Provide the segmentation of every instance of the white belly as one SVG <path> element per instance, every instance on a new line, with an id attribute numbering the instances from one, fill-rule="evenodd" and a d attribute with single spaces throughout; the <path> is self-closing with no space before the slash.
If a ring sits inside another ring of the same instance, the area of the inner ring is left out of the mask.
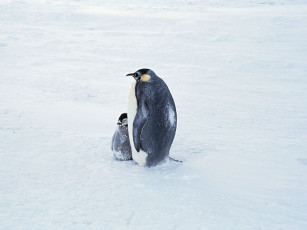
<path id="1" fill-rule="evenodd" d="M 148 154 L 145 152 L 141 150 L 138 152 L 136 151 L 133 140 L 133 122 L 135 118 L 137 111 L 137 100 L 135 94 L 135 88 L 136 82 L 134 82 L 131 86 L 128 97 L 128 126 L 129 138 L 132 151 L 132 157 L 134 161 L 138 163 L 138 165 L 143 166 L 143 167 L 146 166 L 146 161 Z"/>

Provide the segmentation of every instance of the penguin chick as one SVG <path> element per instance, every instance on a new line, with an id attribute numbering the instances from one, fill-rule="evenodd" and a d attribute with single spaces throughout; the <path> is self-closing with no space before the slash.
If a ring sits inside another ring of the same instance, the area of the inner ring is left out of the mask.
<path id="1" fill-rule="evenodd" d="M 115 159 L 120 160 L 132 160 L 132 154 L 131 149 L 128 132 L 128 124 L 127 113 L 122 113 L 119 118 L 117 123 L 117 127 L 114 134 L 112 139 L 111 150 L 113 151 L 113 155 Z"/>

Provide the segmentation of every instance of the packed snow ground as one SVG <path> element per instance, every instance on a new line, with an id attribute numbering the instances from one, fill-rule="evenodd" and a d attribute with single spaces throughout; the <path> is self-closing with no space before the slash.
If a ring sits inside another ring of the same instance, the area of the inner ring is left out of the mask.
<path id="1" fill-rule="evenodd" d="M 0 7 L 0 229 L 237 229 L 307 229 L 307 27 L 307 1 L 282 0 L 186 1 L 180 0 L 169 2 L 151 0 L 141 3 L 134 1 L 60 1 L 2 0 Z M 152 168 L 142 168 L 131 162 L 120 162 L 113 160 L 110 144 L 118 116 L 127 110 L 127 95 L 132 80 L 124 75 L 144 67 L 151 68 L 168 84 L 177 105 L 178 119 L 177 133 L 171 152 L 172 157 L 182 160 L 183 164 L 171 162 Z"/>

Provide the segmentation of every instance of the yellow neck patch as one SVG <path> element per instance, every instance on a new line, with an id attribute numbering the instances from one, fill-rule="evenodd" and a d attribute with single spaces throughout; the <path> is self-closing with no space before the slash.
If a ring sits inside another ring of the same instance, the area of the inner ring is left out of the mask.
<path id="1" fill-rule="evenodd" d="M 150 80 L 151 78 L 151 76 L 146 74 L 143 74 L 141 77 L 141 81 L 145 81 L 145 82 Z"/>

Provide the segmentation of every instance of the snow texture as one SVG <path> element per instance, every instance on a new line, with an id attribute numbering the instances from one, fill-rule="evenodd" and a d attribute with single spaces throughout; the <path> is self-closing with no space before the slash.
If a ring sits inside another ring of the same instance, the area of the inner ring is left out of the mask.
<path id="1" fill-rule="evenodd" d="M 296 229 L 307 229 L 307 18 L 307 2 L 303 0 L 232 0 L 215 0 L 135 1 L 111 0 L 67 1 L 1 0 L 0 8 L 0 229 L 181 229 Z M 184 163 L 171 161 L 152 168 L 140 167 L 132 161 L 115 161 L 109 147 L 119 113 L 126 112 L 129 86 L 135 80 L 124 75 L 141 68 L 151 68 L 166 82 L 176 103 L 178 119 L 177 132 L 170 154 Z"/>

